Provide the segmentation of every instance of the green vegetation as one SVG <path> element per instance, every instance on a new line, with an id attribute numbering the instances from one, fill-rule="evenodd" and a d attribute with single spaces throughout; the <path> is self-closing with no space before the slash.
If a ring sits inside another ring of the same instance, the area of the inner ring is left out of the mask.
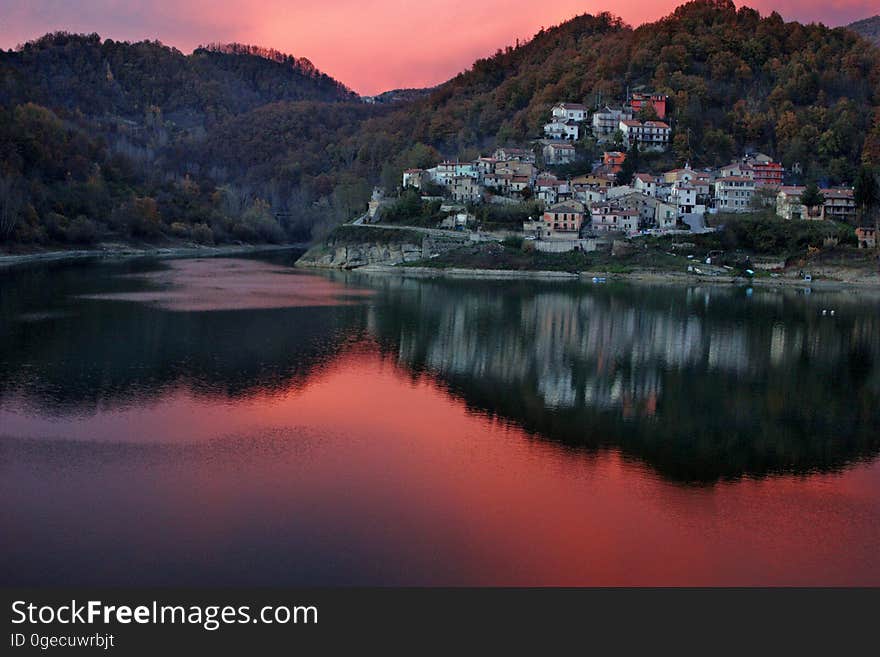
<path id="1" fill-rule="evenodd" d="M 825 198 L 815 183 L 812 182 L 805 186 L 803 193 L 801 195 L 801 202 L 808 210 L 811 213 L 825 202 Z"/>
<path id="2" fill-rule="evenodd" d="M 433 227 L 447 215 L 440 212 L 441 203 L 439 200 L 423 201 L 418 191 L 409 188 L 393 203 L 381 209 L 381 220 L 385 223 Z"/>
<path id="3" fill-rule="evenodd" d="M 597 271 L 622 274 L 638 269 L 656 271 L 683 271 L 687 264 L 680 257 L 670 256 L 656 248 L 639 248 L 626 255 L 614 256 L 609 251 L 549 253 L 537 251 L 529 241 L 518 238 L 512 238 L 499 243 L 473 244 L 449 251 L 431 259 L 409 263 L 405 266 L 440 268 L 498 269 L 524 271 L 563 271 L 575 273 L 585 271 Z"/>
<path id="4" fill-rule="evenodd" d="M 759 215 L 719 215 L 717 223 L 723 223 L 723 229 L 712 236 L 701 236 L 704 242 L 710 240 L 717 240 L 718 248 L 729 251 L 739 250 L 759 254 L 767 254 L 788 257 L 805 253 L 810 248 L 822 248 L 828 240 L 837 240 L 841 245 L 855 244 L 855 235 L 852 226 L 830 221 L 786 221 L 778 218 Z"/>
<path id="5" fill-rule="evenodd" d="M 534 201 L 516 204 L 483 204 L 474 206 L 472 210 L 479 225 L 485 230 L 504 230 L 521 231 L 523 222 L 531 218 L 538 219 L 543 215 L 542 203 Z"/>
<path id="6" fill-rule="evenodd" d="M 341 225 L 335 228 L 324 240 L 325 245 L 329 247 L 369 243 L 376 244 L 422 244 L 423 234 L 415 230 L 399 229 L 390 229 L 372 226 Z"/>

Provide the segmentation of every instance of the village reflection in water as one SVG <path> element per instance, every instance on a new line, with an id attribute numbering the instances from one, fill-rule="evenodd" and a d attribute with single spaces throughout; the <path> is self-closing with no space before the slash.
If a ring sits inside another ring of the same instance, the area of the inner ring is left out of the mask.
<path id="1" fill-rule="evenodd" d="M 432 373 L 470 404 L 515 421 L 549 439 L 586 447 L 615 446 L 631 449 L 670 476 L 697 481 L 777 471 L 806 472 L 831 468 L 874 454 L 880 445 L 880 312 L 847 295 L 707 287 L 688 288 L 572 285 L 563 291 L 535 284 L 436 282 L 397 278 L 380 281 L 386 305 L 369 307 L 368 331 L 397 352 L 400 363 L 410 369 Z"/>

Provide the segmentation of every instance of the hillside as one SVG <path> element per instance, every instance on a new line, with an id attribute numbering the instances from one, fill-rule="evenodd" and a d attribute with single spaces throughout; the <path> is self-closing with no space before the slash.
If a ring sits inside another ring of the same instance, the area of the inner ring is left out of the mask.
<path id="1" fill-rule="evenodd" d="M 429 93 L 390 103 L 368 104 L 303 60 L 247 46 L 205 47 L 188 56 L 156 42 L 122 44 L 92 36 L 49 35 L 14 52 L 0 53 L 0 190 L 11 189 L 0 212 L 18 216 L 17 227 L 0 240 L 88 239 L 89 234 L 180 235 L 208 240 L 305 238 L 318 236 L 363 208 L 375 183 L 394 189 L 404 168 L 431 165 L 441 156 L 471 157 L 498 144 L 523 144 L 538 136 L 551 104 L 563 100 L 595 105 L 621 102 L 627 90 L 644 89 L 669 94 L 674 143 L 667 160 L 704 166 L 721 164 L 750 147 L 779 158 L 788 169 L 800 164 L 804 177 L 831 184 L 852 183 L 861 164 L 880 164 L 880 53 L 848 29 L 785 22 L 776 12 L 765 17 L 725 0 L 698 0 L 682 6 L 662 20 L 633 29 L 609 14 L 584 15 L 538 33 L 527 43 L 500 50 Z M 578 146 L 588 156 L 596 153 L 595 145 L 585 138 Z"/>
<path id="2" fill-rule="evenodd" d="M 216 184 L 222 177 L 210 168 L 201 171 L 191 158 L 192 145 L 203 141 L 228 119 L 276 104 L 318 103 L 323 107 L 358 104 L 358 97 L 344 85 L 317 70 L 308 60 L 257 47 L 234 44 L 203 46 L 189 56 L 156 41 L 132 43 L 103 40 L 97 35 L 54 33 L 7 52 L 0 51 L 0 242 L 88 244 L 99 238 L 130 239 L 184 238 L 208 243 L 234 240 L 283 241 L 290 237 L 277 222 L 262 190 L 259 194 Z"/>
<path id="3" fill-rule="evenodd" d="M 165 118 L 180 124 L 189 125 L 243 112 L 271 102 L 303 100 L 342 101 L 355 99 L 356 95 L 340 83 L 317 70 L 308 60 L 254 47 L 235 44 L 204 46 L 189 55 L 155 41 L 132 43 L 101 39 L 97 34 L 80 35 L 61 33 L 47 35 L 24 45 L 21 49 L 0 53 L 0 102 L 7 104 L 35 102 L 53 109 L 77 110 L 88 116 L 115 115 L 141 121 L 148 107 L 160 108 Z"/>
<path id="4" fill-rule="evenodd" d="M 236 163 L 246 161 L 258 142 L 230 139 L 226 152 L 211 151 L 211 161 L 222 160 L 226 169 L 258 186 L 265 170 L 281 170 L 293 165 L 300 174 L 300 192 L 311 201 L 323 196 L 318 187 L 349 173 L 394 188 L 404 167 L 428 165 L 441 156 L 469 158 L 500 143 L 523 144 L 540 135 L 551 105 L 561 99 L 588 104 L 621 102 L 627 89 L 644 88 L 669 94 L 674 132 L 671 160 L 705 166 L 724 164 L 750 147 L 779 158 L 788 169 L 800 164 L 804 177 L 833 184 L 852 183 L 861 163 L 880 163 L 880 54 L 847 29 L 785 22 L 777 13 L 762 18 L 754 9 L 737 8 L 727 0 L 700 0 L 682 6 L 666 19 L 634 29 L 608 14 L 584 15 L 536 34 L 531 41 L 475 62 L 474 67 L 435 89 L 430 95 L 364 120 L 349 136 L 327 135 L 330 157 L 304 165 L 296 145 L 273 152 L 254 176 Z M 247 121 L 250 133 L 273 129 L 272 124 L 255 116 Z M 584 151 L 596 153 L 588 139 L 579 144 Z M 238 132 L 229 123 L 226 135 Z"/>
<path id="5" fill-rule="evenodd" d="M 858 33 L 865 38 L 880 46 L 880 15 L 871 17 L 849 24 L 847 28 Z"/>
<path id="6" fill-rule="evenodd" d="M 763 18 L 751 8 L 736 9 L 729 0 L 701 0 L 679 7 L 670 17 L 634 30 L 609 15 L 582 16 L 537 34 L 528 44 L 476 62 L 472 68 L 441 87 L 426 100 L 396 114 L 387 121 L 448 153 L 468 147 L 507 141 L 521 142 L 539 134 L 551 104 L 562 99 L 594 107 L 600 102 L 622 102 L 627 89 L 644 88 L 671 95 L 676 158 L 708 165 L 722 163 L 748 145 L 779 157 L 788 167 L 799 161 L 815 177 L 850 181 L 863 154 L 874 161 L 880 160 L 880 136 L 876 113 L 880 103 L 880 56 L 847 30 L 785 22 L 777 13 Z"/>

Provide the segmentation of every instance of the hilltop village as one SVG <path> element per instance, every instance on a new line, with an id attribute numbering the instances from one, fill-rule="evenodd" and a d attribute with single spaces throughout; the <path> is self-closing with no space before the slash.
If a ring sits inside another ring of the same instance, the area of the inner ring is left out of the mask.
<path id="1" fill-rule="evenodd" d="M 552 107 L 542 135 L 527 147 L 499 147 L 489 156 L 468 160 L 445 160 L 429 168 L 404 170 L 397 197 L 418 193 L 422 203 L 438 202 L 436 227 L 464 231 L 492 230 L 493 222 L 481 221 L 481 217 L 522 215 L 514 227 L 509 221 L 505 229 L 519 231 L 539 252 L 593 251 L 611 238 L 631 239 L 647 235 L 701 234 L 715 231 L 718 217 L 771 211 L 784 220 L 830 220 L 856 225 L 857 211 L 853 187 L 825 188 L 802 183 L 798 164 L 789 172 L 769 155 L 753 151 L 718 169 L 665 166 L 673 161 L 667 152 L 674 134 L 667 112 L 668 96 L 655 93 L 631 93 L 624 104 L 591 109 L 580 103 L 560 102 Z M 381 223 L 395 201 L 377 189 L 364 223 Z M 875 228 L 867 226 L 856 228 L 856 240 L 860 247 L 875 247 Z M 584 161 L 587 152 L 602 153 L 594 162 Z"/>

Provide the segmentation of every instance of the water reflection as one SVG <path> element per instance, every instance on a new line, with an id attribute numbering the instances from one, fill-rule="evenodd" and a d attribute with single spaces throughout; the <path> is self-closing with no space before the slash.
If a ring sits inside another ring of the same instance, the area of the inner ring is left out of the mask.
<path id="1" fill-rule="evenodd" d="M 310 374 L 336 356 L 363 325 L 363 309 L 348 306 L 365 291 L 342 288 L 329 282 L 253 261 L 204 261 L 180 264 L 137 261 L 115 265 L 26 270 L 13 273 L 0 287 L 0 406 L 14 402 L 30 405 L 36 414 L 88 414 L 102 408 L 142 404 L 180 386 L 210 397 L 234 399 L 265 390 L 283 390 L 305 384 Z M 217 276 L 207 276 L 215 262 L 220 270 Z M 204 312 L 180 312 L 194 307 Z"/>
<path id="2" fill-rule="evenodd" d="M 299 389 L 319 370 L 363 340 L 375 341 L 380 352 L 417 376 L 424 372 L 474 410 L 513 422 L 543 439 L 583 449 L 619 448 L 675 480 L 704 482 L 733 477 L 832 470 L 875 455 L 880 447 L 880 309 L 853 295 L 760 291 L 750 295 L 732 288 L 678 288 L 425 280 L 340 273 L 320 277 L 302 274 L 282 265 L 243 260 L 216 260 L 55 269 L 50 287 L 44 270 L 23 272 L 2 284 L 3 324 L 0 330 L 0 409 L 27 407 L 31 415 L 82 415 L 163 398 L 181 388 L 218 400 Z M 833 317 L 820 310 L 833 307 Z"/>
<path id="3" fill-rule="evenodd" d="M 620 447 L 675 479 L 697 481 L 789 471 L 802 473 L 832 469 L 875 454 L 880 446 L 880 360 L 880 312 L 854 297 L 814 294 L 808 300 L 796 293 L 760 292 L 746 297 L 743 290 L 724 288 L 669 288 L 554 286 L 419 281 L 394 278 L 375 283 L 383 290 L 385 306 L 371 306 L 367 326 L 408 369 L 430 372 L 474 408 L 512 420 L 547 439 L 585 448 Z M 821 314 L 822 303 L 834 304 L 835 316 Z"/>
<path id="4" fill-rule="evenodd" d="M 197 263 L 135 262 L 16 271 L 0 278 L 0 497 L 0 522 L 15 539 L 0 546 L 3 583 L 124 585 L 449 584 L 880 584 L 880 459 L 880 312 L 874 300 L 852 295 L 684 288 L 419 280 L 348 273 L 311 276 L 276 263 L 217 261 Z"/>

